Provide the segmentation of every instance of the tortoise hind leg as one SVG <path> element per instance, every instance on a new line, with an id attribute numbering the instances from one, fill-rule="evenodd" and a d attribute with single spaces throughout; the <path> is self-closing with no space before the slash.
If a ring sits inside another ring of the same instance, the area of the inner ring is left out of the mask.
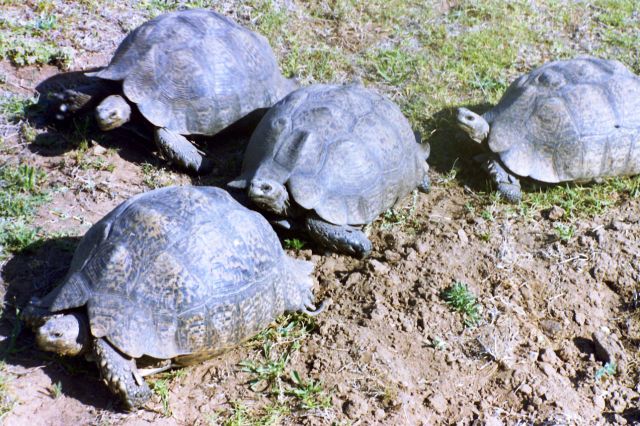
<path id="1" fill-rule="evenodd" d="M 139 373 L 135 364 L 135 360 L 124 355 L 119 352 L 104 339 L 100 338 L 95 340 L 94 351 L 97 364 L 100 371 L 110 390 L 121 398 L 128 410 L 142 406 L 151 396 L 151 390 Z"/>
<path id="2" fill-rule="evenodd" d="M 212 169 L 213 165 L 210 160 L 206 159 L 186 137 L 164 128 L 157 128 L 155 132 L 155 140 L 159 150 L 166 159 L 175 163 L 179 166 L 189 171 L 199 174 L 204 174 L 208 172 Z"/>
<path id="3" fill-rule="evenodd" d="M 481 155 L 476 157 L 477 160 L 481 161 L 482 167 L 490 176 L 494 183 L 496 184 L 498 192 L 509 202 L 514 203 L 520 203 L 522 196 L 520 183 L 518 179 L 507 171 L 496 157 L 492 155 L 484 156 Z"/>
<path id="4" fill-rule="evenodd" d="M 371 242 L 361 230 L 347 225 L 342 226 L 329 223 L 314 215 L 306 217 L 304 227 L 310 237 L 317 243 L 334 251 L 343 253 L 362 258 L 368 256 L 372 248 Z"/>

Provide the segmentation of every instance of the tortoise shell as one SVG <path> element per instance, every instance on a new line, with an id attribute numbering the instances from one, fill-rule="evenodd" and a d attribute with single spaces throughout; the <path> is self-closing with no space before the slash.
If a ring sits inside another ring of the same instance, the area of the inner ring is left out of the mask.
<path id="1" fill-rule="evenodd" d="M 110 80 L 123 80 L 123 94 L 136 105 L 144 117 L 157 127 L 164 127 L 183 135 L 190 134 L 213 135 L 256 109 L 269 107 L 293 89 L 293 83 L 282 77 L 270 45 L 264 37 L 237 24 L 228 18 L 213 11 L 192 9 L 164 14 L 143 24 L 128 35 L 117 49 L 109 65 L 104 69 L 91 75 Z"/>
<path id="2" fill-rule="evenodd" d="M 394 103 L 380 95 L 357 84 L 344 85 L 314 85 L 296 90 L 272 107 L 259 124 L 248 145 L 239 181 L 249 182 L 254 178 L 270 178 L 286 185 L 290 196 L 303 208 L 314 211 L 323 219 L 337 225 L 356 225 L 368 223 L 416 188 L 427 172 L 428 145 L 424 148 L 419 145 L 408 121 Z"/>
<path id="3" fill-rule="evenodd" d="M 513 82 L 495 108 L 483 116 L 491 125 L 488 144 L 492 151 L 498 153 L 503 163 L 515 174 L 550 183 L 573 180 L 588 180 L 598 177 L 618 175 L 630 175 L 640 173 L 640 78 L 632 73 L 621 62 L 590 57 L 581 57 L 571 60 L 550 62 Z"/>
<path id="4" fill-rule="evenodd" d="M 56 291 L 50 310 L 56 312 L 86 305 L 92 335 L 96 338 L 104 337 L 122 352 L 134 358 L 144 355 L 164 359 L 183 356 L 181 363 L 190 363 L 223 351 L 256 334 L 286 309 L 291 310 L 292 295 L 310 293 L 312 264 L 286 256 L 274 231 L 262 216 L 243 207 L 223 190 L 217 188 L 184 186 L 163 188 L 135 196 L 117 207 L 89 230 L 77 248 L 66 280 Z"/>

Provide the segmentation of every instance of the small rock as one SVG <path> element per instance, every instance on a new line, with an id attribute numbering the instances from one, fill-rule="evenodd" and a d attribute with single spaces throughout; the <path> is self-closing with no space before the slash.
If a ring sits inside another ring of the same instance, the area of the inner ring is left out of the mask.
<path id="1" fill-rule="evenodd" d="M 576 310 L 575 312 L 574 310 L 574 320 L 577 324 L 581 326 L 584 325 L 585 321 L 586 321 L 586 317 L 583 313 Z"/>
<path id="2" fill-rule="evenodd" d="M 606 403 L 604 398 L 600 395 L 596 395 L 593 399 L 593 403 L 596 408 L 601 411 L 605 411 L 604 410 L 606 407 Z"/>
<path id="3" fill-rule="evenodd" d="M 556 354 L 552 349 L 548 348 L 541 350 L 540 357 L 541 361 L 542 361 L 549 364 L 553 366 L 556 366 L 560 364 L 560 360 Z"/>
<path id="4" fill-rule="evenodd" d="M 351 287 L 360 282 L 363 280 L 363 276 L 361 273 L 357 272 L 352 272 L 349 276 L 346 281 L 345 284 L 347 287 Z"/>
<path id="5" fill-rule="evenodd" d="M 626 367 L 626 353 L 618 337 L 613 333 L 608 334 L 602 331 L 597 331 L 592 334 L 592 338 L 594 342 L 596 359 L 605 363 L 614 362 L 616 363 L 616 369 L 619 374 L 624 371 Z"/>
<path id="6" fill-rule="evenodd" d="M 466 233 L 461 227 L 457 232 L 458 238 L 459 238 L 461 243 L 463 246 L 469 243 L 467 242 L 469 241 Z"/>
<path id="7" fill-rule="evenodd" d="M 375 419 L 380 421 L 381 420 L 385 418 L 386 414 L 385 410 L 381 409 L 383 408 L 379 408 L 375 410 L 374 415 Z"/>
<path id="8" fill-rule="evenodd" d="M 613 397 L 609 399 L 609 404 L 612 410 L 617 413 L 623 413 L 627 407 L 627 402 L 618 395 L 614 395 Z"/>
<path id="9" fill-rule="evenodd" d="M 368 262 L 368 266 L 370 270 L 376 274 L 381 275 L 386 275 L 390 270 L 389 266 L 375 259 L 370 259 Z"/>
<path id="10" fill-rule="evenodd" d="M 485 422 L 484 425 L 487 426 L 503 426 L 504 423 L 497 417 L 491 416 L 489 416 L 485 418 Z"/>
<path id="11" fill-rule="evenodd" d="M 602 245 L 605 241 L 606 237 L 606 231 L 601 227 L 594 229 L 593 232 L 594 237 L 598 244 Z"/>
<path id="12" fill-rule="evenodd" d="M 558 206 L 552 206 L 546 213 L 547 216 L 549 220 L 556 221 L 562 218 L 565 214 L 565 210 Z"/>
<path id="13" fill-rule="evenodd" d="M 540 362 L 539 365 L 543 372 L 549 377 L 554 377 L 557 373 L 554 367 L 551 365 L 545 362 Z"/>
<path id="14" fill-rule="evenodd" d="M 430 247 L 425 241 L 419 240 L 415 242 L 414 246 L 416 251 L 420 254 L 424 254 L 428 252 Z"/>
<path id="15" fill-rule="evenodd" d="M 343 413 L 351 419 L 358 419 L 367 413 L 369 409 L 368 403 L 364 399 L 357 395 L 352 395 L 343 405 Z"/>
<path id="16" fill-rule="evenodd" d="M 545 320 L 540 321 L 540 325 L 543 331 L 546 334 L 551 337 L 555 337 L 557 335 L 561 332 L 563 327 L 561 323 L 557 321 L 548 319 L 543 319 Z"/>
<path id="17" fill-rule="evenodd" d="M 620 231 L 625 229 L 626 227 L 626 225 L 622 222 L 619 220 L 613 219 L 609 225 L 609 229 L 615 230 L 616 231 Z"/>
<path id="18" fill-rule="evenodd" d="M 528 396 L 532 395 L 533 390 L 531 386 L 529 384 L 525 383 L 519 387 L 519 391 L 523 394 Z"/>
<path id="19" fill-rule="evenodd" d="M 394 263 L 400 261 L 403 257 L 397 252 L 389 250 L 386 250 L 384 253 L 385 260 L 388 262 Z"/>
<path id="20" fill-rule="evenodd" d="M 107 151 L 107 149 L 99 145 L 95 145 L 92 150 L 94 155 L 104 155 Z"/>
<path id="21" fill-rule="evenodd" d="M 441 414 L 445 412 L 447 408 L 448 404 L 448 402 L 446 398 L 440 394 L 437 394 L 429 398 L 429 405 L 439 414 Z"/>

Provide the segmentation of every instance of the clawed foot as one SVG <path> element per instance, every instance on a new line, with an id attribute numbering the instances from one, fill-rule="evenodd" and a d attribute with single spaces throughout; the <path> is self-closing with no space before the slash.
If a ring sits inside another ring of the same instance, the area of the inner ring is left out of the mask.
<path id="1" fill-rule="evenodd" d="M 56 106 L 54 108 L 54 115 L 56 120 L 63 121 L 68 119 L 72 116 L 76 114 L 87 106 L 92 98 L 90 95 L 71 89 L 67 89 L 60 93 L 54 93 L 49 96 L 54 102 Z"/>

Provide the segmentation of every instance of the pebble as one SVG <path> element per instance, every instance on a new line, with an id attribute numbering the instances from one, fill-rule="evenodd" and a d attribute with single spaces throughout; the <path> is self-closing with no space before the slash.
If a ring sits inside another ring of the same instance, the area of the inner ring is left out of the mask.
<path id="1" fill-rule="evenodd" d="M 565 210 L 558 206 L 552 206 L 547 212 L 547 218 L 553 221 L 556 221 L 560 219 L 566 214 Z"/>
<path id="2" fill-rule="evenodd" d="M 400 261 L 403 257 L 397 252 L 389 250 L 384 251 L 384 257 L 387 262 L 395 263 L 396 262 Z"/>
<path id="3" fill-rule="evenodd" d="M 532 395 L 533 390 L 531 386 L 529 384 L 525 383 L 526 384 L 522 384 L 519 388 L 519 391 L 523 394 L 528 396 Z"/>
<path id="4" fill-rule="evenodd" d="M 596 359 L 605 363 L 615 361 L 618 373 L 624 372 L 626 365 L 626 354 L 620 341 L 614 333 L 609 334 L 602 331 L 597 331 L 592 334 L 592 338 L 594 342 Z"/>
<path id="5" fill-rule="evenodd" d="M 603 411 L 606 407 L 606 403 L 604 398 L 600 395 L 596 395 L 595 397 L 594 395 L 593 402 L 594 405 L 598 410 Z"/>
<path id="6" fill-rule="evenodd" d="M 557 321 L 548 319 L 545 319 L 539 322 L 542 329 L 545 333 L 551 337 L 554 337 L 559 334 L 563 327 L 561 323 Z"/>
<path id="7" fill-rule="evenodd" d="M 429 405 L 439 414 L 441 414 L 445 412 L 447 408 L 448 404 L 448 402 L 446 398 L 440 394 L 437 394 L 429 398 Z"/>
<path id="8" fill-rule="evenodd" d="M 428 252 L 429 250 L 429 246 L 425 241 L 421 241 L 419 240 L 414 244 L 415 250 L 420 254 L 424 254 Z"/>
<path id="9" fill-rule="evenodd" d="M 356 395 L 354 395 L 343 404 L 343 413 L 351 419 L 358 419 L 367 413 L 369 409 L 368 403 L 362 398 Z"/>
<path id="10" fill-rule="evenodd" d="M 538 364 L 543 371 L 548 377 L 552 377 L 556 375 L 556 371 L 554 367 L 546 362 L 542 362 Z"/>
<path id="11" fill-rule="evenodd" d="M 574 312 L 574 320 L 577 324 L 581 326 L 584 325 L 585 321 L 586 321 L 586 317 L 583 313 L 576 310 Z"/>
<path id="12" fill-rule="evenodd" d="M 556 366 L 560 364 L 560 360 L 553 349 L 547 348 L 540 351 L 540 358 L 544 363 L 548 363 L 549 365 Z"/>
<path id="13" fill-rule="evenodd" d="M 379 275 L 386 275 L 390 270 L 389 266 L 375 259 L 370 259 L 368 262 L 368 266 L 371 271 Z"/>
<path id="14" fill-rule="evenodd" d="M 468 240 L 469 241 L 466 233 L 461 227 L 459 230 L 458 228 L 457 234 L 460 241 L 463 246 L 468 244 Z"/>

